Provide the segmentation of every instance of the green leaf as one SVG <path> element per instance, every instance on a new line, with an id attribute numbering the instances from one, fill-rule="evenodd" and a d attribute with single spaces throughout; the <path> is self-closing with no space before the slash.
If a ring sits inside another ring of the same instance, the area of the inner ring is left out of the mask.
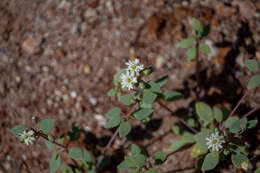
<path id="1" fill-rule="evenodd" d="M 203 43 L 199 45 L 199 48 L 200 52 L 207 54 L 210 54 L 211 50 L 209 46 L 207 44 Z"/>
<path id="2" fill-rule="evenodd" d="M 137 119 L 142 120 L 148 117 L 153 113 L 153 109 L 147 108 L 142 108 L 140 109 L 134 113 L 134 115 Z"/>
<path id="3" fill-rule="evenodd" d="M 136 163 L 137 167 L 143 167 L 145 164 L 146 160 L 146 156 L 142 154 L 138 154 L 133 156 L 132 156 Z"/>
<path id="4" fill-rule="evenodd" d="M 173 142 L 170 147 L 171 152 L 174 152 L 180 149 L 188 144 L 189 144 L 193 143 L 193 139 L 189 139 L 189 138 L 182 137 L 180 140 L 176 141 Z"/>
<path id="5" fill-rule="evenodd" d="M 200 119 L 201 120 L 203 120 L 204 124 L 204 126 L 206 126 L 211 123 L 213 122 L 213 115 L 211 107 L 206 104 L 202 102 L 197 102 L 195 106 L 196 112 Z"/>
<path id="6" fill-rule="evenodd" d="M 163 85 L 164 87 L 167 82 L 168 78 L 167 74 L 166 76 L 164 76 L 156 80 L 155 83 L 159 85 L 160 89 L 161 87 L 162 89 Z"/>
<path id="7" fill-rule="evenodd" d="M 150 87 L 149 89 L 150 91 L 156 93 L 160 93 L 158 94 L 162 93 L 162 91 L 159 83 L 156 83 L 152 81 L 149 81 L 148 83 Z"/>
<path id="8" fill-rule="evenodd" d="M 249 129 L 253 128 L 257 125 L 258 121 L 257 118 L 256 120 L 252 120 L 248 121 L 248 127 Z"/>
<path id="9" fill-rule="evenodd" d="M 115 115 L 106 123 L 105 128 L 112 128 L 118 126 L 120 123 L 121 118 L 120 115 Z"/>
<path id="10" fill-rule="evenodd" d="M 187 53 L 187 57 L 188 61 L 191 61 L 195 59 L 196 53 L 196 51 L 197 53 L 196 48 L 192 48 L 188 50 Z"/>
<path id="11" fill-rule="evenodd" d="M 157 94 L 155 94 L 150 90 L 144 90 L 143 98 L 143 102 L 147 104 L 152 104 L 155 100 L 157 98 Z"/>
<path id="12" fill-rule="evenodd" d="M 172 129 L 175 134 L 180 136 L 183 132 L 183 130 L 180 126 L 176 125 L 173 125 Z"/>
<path id="13" fill-rule="evenodd" d="M 259 70 L 259 66 L 260 66 L 258 61 L 255 59 L 249 59 L 246 61 L 246 65 L 247 67 L 250 71 L 254 71 L 255 72 Z"/>
<path id="14" fill-rule="evenodd" d="M 182 40 L 183 41 L 179 42 L 178 47 L 183 48 L 187 48 L 191 46 L 195 43 L 195 38 L 191 37 L 187 37 L 189 38 Z"/>
<path id="15" fill-rule="evenodd" d="M 120 101 L 122 102 L 126 105 L 130 105 L 134 103 L 133 97 L 134 99 L 133 94 L 127 94 L 125 95 L 124 95 L 120 97 Z"/>
<path id="16" fill-rule="evenodd" d="M 64 165 L 64 163 L 61 167 L 62 172 L 65 173 L 73 173 L 73 171 L 71 167 L 67 165 Z"/>
<path id="17" fill-rule="evenodd" d="M 206 138 L 210 137 L 210 136 L 213 132 L 213 130 L 209 129 L 203 129 L 203 130 L 195 135 L 194 138 L 198 144 L 202 146 L 207 147 L 207 145 L 206 142 L 207 144 Z"/>
<path id="18" fill-rule="evenodd" d="M 153 156 L 154 161 L 155 159 L 155 165 L 159 165 L 163 163 L 166 159 L 167 155 L 167 153 L 163 152 L 156 152 Z"/>
<path id="19" fill-rule="evenodd" d="M 85 162 L 88 163 L 93 163 L 93 160 L 92 160 L 90 152 L 86 150 L 83 150 L 83 157 Z"/>
<path id="20" fill-rule="evenodd" d="M 216 120 L 216 121 L 220 123 L 221 121 L 222 123 L 223 118 L 223 114 L 221 110 L 222 109 L 216 108 L 218 107 L 213 107 L 213 113 L 214 117 Z"/>
<path id="21" fill-rule="evenodd" d="M 241 164 L 244 162 L 249 162 L 248 158 L 244 155 L 242 154 L 232 154 L 231 158 L 232 162 L 236 168 L 241 168 Z"/>
<path id="22" fill-rule="evenodd" d="M 128 167 L 128 165 L 126 161 L 123 161 L 116 167 L 122 169 L 127 169 Z"/>
<path id="23" fill-rule="evenodd" d="M 253 89 L 257 87 L 260 83 L 260 75 L 254 75 L 250 80 L 247 87 L 249 89 Z"/>
<path id="24" fill-rule="evenodd" d="M 23 131 L 27 129 L 27 127 L 23 125 L 19 125 L 15 126 L 15 127 L 11 129 L 11 132 L 19 139 L 20 139 L 19 136 L 19 134 L 23 133 Z"/>
<path id="25" fill-rule="evenodd" d="M 46 120 L 42 120 L 40 124 L 40 129 L 41 129 L 43 133 L 47 134 L 50 133 L 50 132 L 54 126 L 55 120 L 56 119 L 44 119 Z"/>
<path id="26" fill-rule="evenodd" d="M 126 156 L 125 159 L 126 165 L 127 163 L 128 168 L 136 168 L 137 166 L 136 161 L 134 160 L 135 159 L 129 156 Z"/>
<path id="27" fill-rule="evenodd" d="M 194 158 L 196 158 L 202 155 L 207 153 L 208 149 L 207 146 L 201 145 L 197 143 L 198 144 L 196 144 L 193 146 L 191 156 Z"/>
<path id="28" fill-rule="evenodd" d="M 240 119 L 236 116 L 232 116 L 234 117 L 229 117 L 224 123 L 224 124 L 226 128 L 230 128 L 231 124 L 234 123 L 234 122 L 239 120 Z"/>
<path id="29" fill-rule="evenodd" d="M 110 89 L 107 94 L 107 95 L 112 97 L 116 95 L 116 90 L 114 89 Z"/>
<path id="30" fill-rule="evenodd" d="M 137 170 L 130 170 L 130 172 L 128 173 L 141 173 Z"/>
<path id="31" fill-rule="evenodd" d="M 114 117 L 114 116 L 118 116 L 119 115 L 120 117 L 121 109 L 117 107 L 110 109 L 109 112 L 106 113 L 106 116 L 110 119 Z"/>
<path id="32" fill-rule="evenodd" d="M 82 157 L 84 156 L 82 150 L 80 148 L 76 147 L 72 147 L 69 151 L 69 155 L 70 155 L 72 159 L 77 160 L 85 159 Z"/>
<path id="33" fill-rule="evenodd" d="M 61 164 L 61 159 L 59 155 L 57 150 L 55 150 L 52 155 L 51 159 L 50 160 L 50 172 L 53 173 L 54 173 L 60 168 Z"/>
<path id="34" fill-rule="evenodd" d="M 131 154 L 134 155 L 142 153 L 141 152 L 141 148 L 135 144 L 132 144 L 131 147 Z"/>
<path id="35" fill-rule="evenodd" d="M 214 152 L 207 154 L 203 162 L 201 170 L 204 171 L 206 171 L 211 170 L 215 168 L 219 162 L 219 154 Z"/>
<path id="36" fill-rule="evenodd" d="M 241 120 L 234 121 L 230 126 L 229 128 L 230 132 L 236 134 L 234 133 L 238 133 L 242 130 L 246 128 L 247 124 L 247 120 L 246 118 L 242 118 Z"/>
<path id="37" fill-rule="evenodd" d="M 175 91 L 166 91 L 164 94 L 164 100 L 169 101 L 174 101 L 179 99 L 182 98 L 183 94 L 182 96 L 182 93 Z"/>
<path id="38" fill-rule="evenodd" d="M 130 133 L 131 129 L 131 124 L 128 122 L 121 122 L 119 128 L 119 136 L 122 138 L 126 136 Z"/>
<path id="39" fill-rule="evenodd" d="M 260 173 L 260 167 L 258 167 L 255 171 L 254 173 Z"/>
<path id="40" fill-rule="evenodd" d="M 47 140 L 45 140 L 45 143 L 48 149 L 49 148 L 50 149 L 55 147 L 55 144 L 52 143 Z"/>
<path id="41" fill-rule="evenodd" d="M 156 169 L 152 168 L 148 170 L 147 173 L 158 173 L 158 171 Z"/>
<path id="42" fill-rule="evenodd" d="M 201 26 L 200 21 L 194 18 L 193 20 L 194 24 L 193 25 L 193 29 L 198 32 L 201 30 Z"/>

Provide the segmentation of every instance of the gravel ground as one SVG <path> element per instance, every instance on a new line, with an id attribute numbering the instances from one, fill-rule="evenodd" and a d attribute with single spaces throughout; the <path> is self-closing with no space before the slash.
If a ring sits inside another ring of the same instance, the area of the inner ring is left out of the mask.
<path id="1" fill-rule="evenodd" d="M 127 108 L 105 94 L 112 86 L 113 76 L 118 69 L 124 68 L 124 64 L 131 56 L 138 56 L 143 64 L 156 67 L 153 77 L 157 77 L 167 74 L 169 78 L 166 89 L 177 89 L 184 92 L 185 99 L 174 103 L 166 103 L 179 116 L 187 116 L 193 110 L 188 107 L 194 100 L 194 74 L 195 70 L 193 62 L 187 62 L 184 49 L 177 48 L 176 43 L 187 36 L 191 35 L 191 29 L 192 17 L 196 17 L 205 23 L 211 25 L 211 32 L 206 41 L 211 45 L 212 53 L 207 57 L 202 54 L 202 72 L 203 80 L 202 85 L 203 99 L 211 104 L 221 104 L 231 108 L 241 95 L 242 88 L 248 80 L 248 72 L 243 69 L 244 59 L 255 57 L 260 61 L 260 2 L 247 0 L 192 0 L 188 1 L 174 0 L 163 1 L 153 0 L 0 0 L 0 121 L 1 125 L 0 136 L 0 173 L 11 172 L 28 172 L 25 166 L 20 167 L 24 161 L 33 173 L 39 172 L 44 173 L 49 171 L 48 161 L 52 152 L 46 148 L 42 139 L 30 148 L 20 144 L 10 132 L 11 128 L 19 123 L 33 126 L 32 117 L 44 118 L 51 117 L 56 119 L 56 133 L 61 134 L 76 125 L 80 125 L 85 132 L 79 141 L 72 144 L 90 149 L 93 153 L 97 153 L 104 147 L 112 133 L 103 127 L 106 120 L 104 114 L 115 105 L 119 106 L 126 112 Z M 179 138 L 171 132 L 171 126 L 177 120 L 165 110 L 156 105 L 156 111 L 154 123 L 147 127 L 137 123 L 134 132 L 130 134 L 128 141 L 117 140 L 110 152 L 111 154 L 123 144 L 126 152 L 130 143 L 134 142 L 146 148 L 150 154 L 160 150 L 167 151 L 172 141 Z M 190 157 L 190 150 L 185 150 L 172 155 L 164 166 L 160 167 L 160 172 L 193 172 L 195 160 Z M 241 112 L 260 102 L 260 92 L 255 92 L 250 96 Z M 116 173 L 115 164 L 103 172 Z M 120 163 L 121 157 L 116 159 L 114 163 Z"/>

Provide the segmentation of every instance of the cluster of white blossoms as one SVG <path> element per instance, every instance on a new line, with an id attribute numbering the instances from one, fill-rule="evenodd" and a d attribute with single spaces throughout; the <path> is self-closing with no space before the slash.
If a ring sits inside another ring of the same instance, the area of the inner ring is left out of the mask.
<path id="1" fill-rule="evenodd" d="M 140 64 L 139 59 L 135 59 L 134 61 L 130 61 L 130 60 L 127 62 L 126 63 L 127 66 L 126 73 L 122 73 L 120 77 L 121 80 L 121 84 L 122 88 L 127 88 L 129 90 L 133 89 L 135 84 L 138 82 L 137 79 L 140 74 L 140 70 L 141 72 L 144 68 L 144 65 Z"/>
<path id="2" fill-rule="evenodd" d="M 23 133 L 19 134 L 19 139 L 20 137 L 21 142 L 27 145 L 33 144 L 33 141 L 35 141 L 35 135 L 33 130 L 24 130 Z"/>
<path id="3" fill-rule="evenodd" d="M 211 134 L 211 136 L 207 138 L 206 137 L 208 149 L 211 149 L 213 152 L 217 152 L 224 147 L 221 145 L 225 143 L 224 136 L 219 135 L 219 133 L 216 129 L 215 132 Z"/>

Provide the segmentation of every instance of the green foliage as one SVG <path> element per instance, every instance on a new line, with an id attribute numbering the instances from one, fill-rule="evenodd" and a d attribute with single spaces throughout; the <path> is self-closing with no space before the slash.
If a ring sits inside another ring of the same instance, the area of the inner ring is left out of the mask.
<path id="1" fill-rule="evenodd" d="M 121 116 L 120 118 L 121 109 L 116 107 L 116 108 L 111 109 L 106 115 L 109 119 L 110 120 L 106 123 L 105 127 L 108 128 L 112 128 L 118 126 L 120 124 Z"/>
<path id="2" fill-rule="evenodd" d="M 81 127 L 79 126 L 73 126 L 68 133 L 68 138 L 70 142 L 75 141 L 79 139 L 81 134 Z"/>
<path id="3" fill-rule="evenodd" d="M 207 153 L 208 149 L 207 146 L 201 145 L 198 143 L 197 143 L 193 146 L 191 156 L 194 158 L 196 158 Z"/>
<path id="4" fill-rule="evenodd" d="M 19 140 L 19 134 L 23 133 L 23 131 L 27 129 L 27 127 L 23 125 L 19 125 L 15 126 L 15 127 L 11 129 L 11 131 Z"/>
<path id="5" fill-rule="evenodd" d="M 46 134 L 50 133 L 50 132 L 54 126 L 55 120 L 56 119 L 44 119 L 46 120 L 42 120 L 40 124 L 40 128 L 42 132 Z"/>
<path id="6" fill-rule="evenodd" d="M 130 105 L 134 103 L 134 96 L 131 92 L 130 94 L 126 94 L 120 97 L 120 101 L 124 103 L 124 104 L 129 106 Z"/>
<path id="7" fill-rule="evenodd" d="M 148 170 L 147 173 L 158 173 L 158 171 L 156 169 L 152 168 Z"/>
<path id="8" fill-rule="evenodd" d="M 201 25 L 200 21 L 194 18 L 193 19 L 193 23 L 194 21 L 193 25 L 193 29 L 198 32 L 201 30 Z"/>
<path id="9" fill-rule="evenodd" d="M 207 144 L 206 138 L 210 137 L 210 136 L 213 132 L 213 130 L 209 129 L 202 129 L 202 131 L 198 133 L 194 136 L 194 138 L 196 142 L 197 143 L 202 146 L 207 147 L 206 142 Z"/>
<path id="10" fill-rule="evenodd" d="M 135 155 L 136 154 L 140 154 L 142 150 L 141 149 L 140 147 L 135 144 L 132 144 L 131 147 L 131 154 Z"/>
<path id="11" fill-rule="evenodd" d="M 196 50 L 195 46 L 194 48 L 192 48 L 187 51 L 187 55 L 188 61 L 191 61 L 195 59 L 197 50 Z"/>
<path id="12" fill-rule="evenodd" d="M 207 54 L 210 54 L 211 50 L 209 46 L 207 44 L 203 43 L 199 45 L 199 48 L 200 52 Z"/>
<path id="13" fill-rule="evenodd" d="M 213 122 L 213 115 L 212 110 L 210 106 L 202 102 L 197 102 L 195 106 L 196 112 L 199 117 L 199 119 L 203 121 L 204 122 L 204 126 L 208 126 L 207 125 Z"/>
<path id="14" fill-rule="evenodd" d="M 54 173 L 60 168 L 61 164 L 61 159 L 57 150 L 54 150 L 54 151 L 50 160 L 50 172 L 53 173 Z"/>
<path id="15" fill-rule="evenodd" d="M 259 120 L 251 120 L 249 121 L 248 122 L 248 126 L 246 126 L 250 129 L 253 128 L 257 125 L 258 121 Z"/>
<path id="16" fill-rule="evenodd" d="M 168 76 L 166 76 L 168 75 L 164 76 L 156 80 L 155 83 L 158 84 L 158 85 L 160 88 L 164 87 L 168 80 Z"/>
<path id="17" fill-rule="evenodd" d="M 128 122 L 121 122 L 119 128 L 119 136 L 122 138 L 126 136 L 130 133 L 131 129 L 131 124 Z"/>
<path id="18" fill-rule="evenodd" d="M 162 93 L 161 87 L 160 83 L 152 82 L 154 81 L 149 81 L 148 84 L 150 86 L 149 90 L 152 92 L 160 94 Z"/>
<path id="19" fill-rule="evenodd" d="M 169 101 L 175 101 L 181 98 L 182 98 L 183 94 L 182 96 L 182 93 L 175 91 L 167 91 L 165 92 L 164 93 L 164 100 Z"/>
<path id="20" fill-rule="evenodd" d="M 260 173 L 260 167 L 258 167 L 255 171 L 254 173 Z"/>
<path id="21" fill-rule="evenodd" d="M 162 152 L 157 152 L 153 155 L 152 159 L 153 158 L 155 162 L 155 165 L 160 165 L 166 160 L 167 154 L 168 153 Z"/>
<path id="22" fill-rule="evenodd" d="M 231 158 L 232 162 L 236 168 L 241 168 L 241 164 L 244 162 L 249 162 L 248 158 L 244 155 L 242 154 L 232 154 Z"/>
<path id="23" fill-rule="evenodd" d="M 199 39 L 203 39 L 204 37 L 208 36 L 208 35 L 210 31 L 210 25 L 208 25 L 210 24 L 206 25 L 201 29 L 200 30 L 199 37 L 198 35 Z"/>
<path id="24" fill-rule="evenodd" d="M 55 144 L 52 143 L 47 140 L 45 140 L 45 143 L 48 149 L 49 148 L 50 149 L 55 147 Z"/>
<path id="25" fill-rule="evenodd" d="M 246 61 L 246 65 L 249 70 L 254 72 L 259 71 L 260 66 L 258 61 L 255 59 L 249 59 Z"/>
<path id="26" fill-rule="evenodd" d="M 201 170 L 204 171 L 206 171 L 211 170 L 215 168 L 219 162 L 219 153 L 213 152 L 212 153 L 208 153 L 204 159 Z"/>
<path id="27" fill-rule="evenodd" d="M 110 89 L 107 94 L 107 95 L 112 97 L 116 95 L 116 90 L 114 89 Z"/>
<path id="28" fill-rule="evenodd" d="M 150 90 L 144 90 L 143 98 L 143 102 L 146 104 L 152 104 L 155 100 L 157 98 L 157 94 L 155 94 Z"/>
<path id="29" fill-rule="evenodd" d="M 221 110 L 222 109 L 216 108 L 218 107 L 213 107 L 213 114 L 215 119 L 218 123 L 222 122 L 223 118 L 223 114 Z"/>
<path id="30" fill-rule="evenodd" d="M 83 155 L 84 156 L 83 152 L 80 148 L 76 147 L 72 147 L 69 151 L 69 155 L 70 155 L 72 159 L 77 160 L 83 160 L 84 159 Z"/>
<path id="31" fill-rule="evenodd" d="M 229 128 L 230 132 L 235 134 L 241 132 L 243 129 L 244 131 L 247 125 L 247 120 L 246 118 L 242 118 L 242 119 L 234 121 L 230 126 Z"/>
<path id="32" fill-rule="evenodd" d="M 229 117 L 224 123 L 224 124 L 226 128 L 230 128 L 233 122 L 234 123 L 236 121 L 238 121 L 240 119 L 236 116 L 232 116 L 234 117 Z"/>
<path id="33" fill-rule="evenodd" d="M 64 165 L 64 163 L 61 167 L 62 172 L 65 173 L 74 173 L 71 167 L 67 165 Z"/>
<path id="34" fill-rule="evenodd" d="M 191 46 L 195 43 L 195 38 L 191 37 L 188 37 L 188 38 L 181 41 L 178 45 L 180 48 L 187 48 Z"/>
<path id="35" fill-rule="evenodd" d="M 260 75 L 254 75 L 250 80 L 247 87 L 249 89 L 253 89 L 260 85 Z"/>
<path id="36" fill-rule="evenodd" d="M 137 119 L 142 120 L 143 120 L 148 117 L 152 115 L 153 111 L 153 109 L 149 108 L 142 108 L 140 109 L 134 113 L 134 115 Z"/>
<path id="37" fill-rule="evenodd" d="M 191 144 L 195 142 L 193 134 L 189 133 L 190 132 L 187 132 L 183 133 L 183 134 L 180 140 L 176 141 L 175 141 L 171 144 L 170 149 L 173 153 L 174 152 L 189 144 Z"/>

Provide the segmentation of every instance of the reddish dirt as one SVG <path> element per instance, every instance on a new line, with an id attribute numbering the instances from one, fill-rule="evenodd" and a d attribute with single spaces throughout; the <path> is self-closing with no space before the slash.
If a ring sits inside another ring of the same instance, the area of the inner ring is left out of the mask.
<path id="1" fill-rule="evenodd" d="M 43 140 L 39 140 L 35 145 L 28 147 L 22 144 L 11 134 L 10 129 L 18 124 L 33 126 L 32 117 L 37 116 L 40 120 L 49 117 L 57 119 L 55 132 L 62 134 L 76 125 L 80 125 L 85 132 L 79 142 L 69 144 L 87 148 L 94 154 L 98 154 L 107 143 L 112 132 L 103 127 L 105 119 L 104 114 L 114 106 L 120 106 L 125 112 L 129 109 L 105 94 L 112 86 L 113 76 L 119 68 L 125 68 L 124 64 L 131 56 L 138 56 L 143 64 L 155 67 L 155 72 L 152 77 L 156 78 L 163 75 L 169 75 L 169 79 L 165 89 L 175 89 L 184 93 L 185 99 L 167 105 L 175 112 L 174 116 L 155 103 L 156 111 L 153 122 L 147 127 L 139 123 L 135 123 L 135 129 L 129 136 L 127 141 L 117 140 L 109 152 L 116 157 L 115 163 L 120 163 L 124 152 L 127 153 L 129 146 L 133 142 L 145 148 L 150 155 L 157 151 L 168 151 L 171 143 L 179 137 L 172 133 L 171 128 L 176 121 L 175 116 L 187 116 L 191 115 L 195 97 L 194 88 L 196 84 L 194 76 L 195 70 L 195 63 L 186 61 L 185 50 L 177 48 L 178 41 L 192 34 L 191 30 L 192 16 L 211 26 L 211 32 L 206 41 L 212 45 L 213 53 L 209 56 L 201 56 L 202 99 L 212 105 L 225 105 L 232 108 L 242 95 L 242 90 L 249 78 L 250 73 L 243 69 L 243 62 L 248 58 L 255 57 L 260 61 L 260 2 L 247 0 L 243 1 L 209 0 L 202 1 L 196 0 L 185 1 L 175 0 L 160 1 L 152 0 L 76 0 L 0 0 L 0 126 L 0 173 L 11 172 L 27 172 L 24 161 L 33 173 L 39 172 L 44 173 L 49 171 L 49 160 L 52 152 L 45 145 Z M 163 173 L 178 172 L 194 172 L 195 160 L 190 157 L 190 149 L 173 154 L 164 165 L 158 170 Z M 252 93 L 238 113 L 243 113 L 260 102 L 260 92 Z M 103 172 L 117 173 L 113 165 Z M 260 140 L 258 128 L 251 137 Z M 259 146 L 255 145 L 252 151 L 259 155 Z M 230 171 L 225 169 L 218 172 Z M 256 160 L 255 165 L 260 164 Z"/>

